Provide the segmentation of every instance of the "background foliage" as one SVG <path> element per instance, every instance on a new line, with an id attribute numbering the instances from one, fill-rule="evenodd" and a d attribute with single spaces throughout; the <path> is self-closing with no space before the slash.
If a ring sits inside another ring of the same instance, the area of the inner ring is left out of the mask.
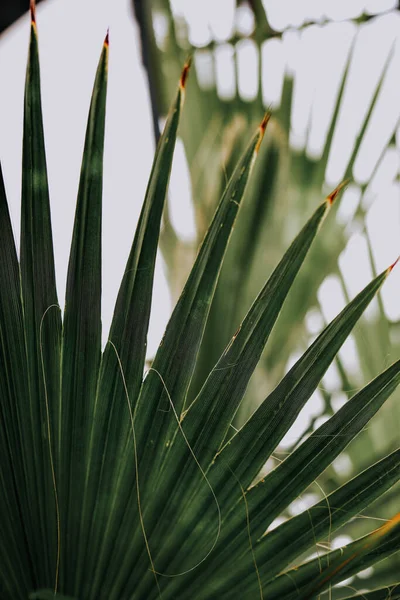
<path id="1" fill-rule="evenodd" d="M 263 48 L 272 40 L 281 40 L 293 30 L 277 31 L 270 26 L 263 3 L 258 0 L 236 4 L 239 12 L 244 5 L 254 13 L 254 28 L 245 35 L 237 29 L 225 43 L 231 44 L 236 83 L 232 98 L 221 97 L 216 86 L 218 79 L 215 73 L 218 48 L 223 43 L 214 39 L 205 46 L 193 46 L 189 40 L 190 23 L 165 0 L 155 0 L 150 6 L 136 1 L 136 13 L 141 27 L 143 59 L 147 66 L 153 108 L 154 130 L 158 136 L 158 117 L 165 113 L 165 103 L 172 93 L 171 85 L 179 71 L 179 66 L 189 51 L 193 53 L 195 67 L 181 132 L 191 176 L 197 240 L 188 242 L 175 232 L 167 211 L 161 237 L 173 298 L 177 297 L 225 181 L 236 160 L 249 126 L 253 125 L 265 108 L 263 96 Z M 304 215 L 312 209 L 326 185 L 326 169 L 349 77 L 354 76 L 351 71 L 355 42 L 350 47 L 340 78 L 321 157 L 311 158 L 305 147 L 300 151 L 292 146 L 290 136 L 296 75 L 286 66 L 280 104 L 273 111 L 273 118 L 242 209 L 241 219 L 234 232 L 213 303 L 192 392 L 196 392 L 247 310 L 251 301 Z M 371 182 L 390 152 L 397 152 L 394 124 L 370 178 L 355 185 L 359 199 L 352 213 L 344 221 L 339 215 L 335 226 L 319 238 L 295 285 L 260 364 L 249 385 L 244 402 L 237 416 L 237 425 L 243 423 L 259 403 L 275 386 L 295 357 L 307 347 L 325 320 L 318 289 L 330 274 L 336 276 L 345 298 L 350 299 L 354 294 L 340 267 L 339 258 L 354 233 L 364 233 L 372 273 L 376 273 L 374 251 L 365 222 L 375 196 Z M 380 297 L 373 318 L 365 318 L 355 327 L 353 352 L 357 355 L 361 371 L 352 369 L 338 354 L 335 372 L 323 381 L 319 391 L 319 408 L 306 423 L 303 435 L 307 435 L 347 397 L 377 373 L 385 357 L 397 358 L 400 348 L 399 321 L 389 319 Z M 347 477 L 340 466 L 354 474 L 365 468 L 372 450 L 377 457 L 398 446 L 400 426 L 399 396 L 397 392 L 382 411 L 348 448 L 344 461 L 328 469 L 319 481 L 325 491 L 333 489 Z M 259 81 L 255 98 L 250 101 L 243 97 L 238 78 L 238 55 L 235 51 L 244 39 L 251 39 L 257 48 Z M 389 53 L 345 169 L 344 179 L 354 180 L 354 168 L 361 144 L 373 118 L 387 76 L 394 77 Z M 382 17 L 362 12 L 353 22 L 359 32 Z M 276 453 L 267 470 L 299 443 L 293 437 Z M 369 514 L 383 519 L 390 511 L 391 500 L 386 498 L 384 506 L 375 505 Z M 377 582 L 381 580 L 380 570 L 393 573 L 400 567 L 397 558 L 392 563 L 378 568 L 374 575 Z M 352 536 L 368 529 L 367 522 L 357 519 L 349 530 Z M 204 86 L 204 62 L 215 74 Z M 305 21 L 299 28 L 302 35 L 315 24 Z M 320 323 L 311 333 L 308 324 L 313 318 Z M 328 29 L 332 23 L 329 18 L 317 26 Z M 391 499 L 395 503 L 400 490 L 394 488 Z M 359 579 L 352 584 L 363 587 L 365 582 Z M 391 177 L 398 182 L 399 173 L 397 169 Z M 390 15 L 395 20 L 398 15 L 395 9 Z"/>

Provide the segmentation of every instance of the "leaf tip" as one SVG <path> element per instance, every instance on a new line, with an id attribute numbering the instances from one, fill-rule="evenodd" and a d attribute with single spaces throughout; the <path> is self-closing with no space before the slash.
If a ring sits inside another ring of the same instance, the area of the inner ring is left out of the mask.
<path id="1" fill-rule="evenodd" d="M 331 207 L 333 203 L 334 203 L 338 196 L 341 191 L 346 187 L 347 187 L 350 182 L 350 179 L 346 179 L 337 186 L 327 197 L 327 202 Z"/>
<path id="2" fill-rule="evenodd" d="M 271 112 L 268 110 L 265 114 L 260 124 L 259 129 L 259 136 L 256 145 L 255 149 L 255 153 L 258 154 L 265 132 L 266 129 L 269 121 L 271 117 Z"/>
<path id="3" fill-rule="evenodd" d="M 191 56 L 189 56 L 183 68 L 181 76 L 179 85 L 181 90 L 184 91 L 185 89 L 187 79 L 191 64 L 192 60 Z"/>
<path id="4" fill-rule="evenodd" d="M 382 526 L 386 529 L 385 530 L 389 531 L 394 528 L 392 527 L 398 527 L 396 526 L 400 525 L 400 513 L 398 513 L 387 522 L 389 523 L 386 523 Z"/>
<path id="5" fill-rule="evenodd" d="M 104 41 L 104 46 L 107 50 L 109 47 L 109 29 L 108 27 Z"/>
<path id="6" fill-rule="evenodd" d="M 400 513 L 398 513 L 390 519 L 380 527 L 373 532 L 370 536 L 371 540 L 368 544 L 366 544 L 365 548 L 373 547 L 376 541 L 380 539 L 391 532 L 395 528 L 400 524 Z"/>
<path id="7" fill-rule="evenodd" d="M 400 255 L 389 267 L 387 270 L 387 275 L 389 275 L 394 268 L 396 266 L 400 259 Z"/>
<path id="8" fill-rule="evenodd" d="M 380 528 L 381 533 L 383 534 L 387 533 L 397 526 L 400 525 L 400 512 L 399 512 Z"/>
<path id="9" fill-rule="evenodd" d="M 36 5 L 35 0 L 30 0 L 30 11 L 31 21 L 32 25 L 36 25 Z"/>

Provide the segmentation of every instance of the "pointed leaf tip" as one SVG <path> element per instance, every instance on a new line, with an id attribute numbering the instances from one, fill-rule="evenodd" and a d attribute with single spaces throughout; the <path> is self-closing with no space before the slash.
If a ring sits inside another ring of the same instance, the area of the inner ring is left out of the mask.
<path id="1" fill-rule="evenodd" d="M 30 10 L 31 20 L 32 24 L 36 24 L 36 5 L 35 0 L 30 0 Z"/>
<path id="2" fill-rule="evenodd" d="M 256 145 L 255 150 L 256 153 L 258 153 L 261 144 L 265 133 L 266 128 L 271 117 L 271 112 L 267 111 L 264 116 L 263 119 L 260 124 L 259 129 L 259 138 Z"/>
<path id="3" fill-rule="evenodd" d="M 109 29 L 108 27 L 104 42 L 104 45 L 107 49 L 109 46 Z"/>
<path id="4" fill-rule="evenodd" d="M 398 513 L 390 519 L 380 527 L 371 533 L 366 544 L 364 545 L 363 550 L 367 550 L 374 546 L 376 542 L 386 535 L 390 533 L 393 528 L 397 527 L 400 523 L 400 513 Z M 356 557 L 356 553 L 352 558 Z"/>
<path id="5" fill-rule="evenodd" d="M 380 527 L 377 531 L 377 532 L 380 536 L 384 535 L 388 533 L 395 527 L 400 524 L 400 512 Z"/>
<path id="6" fill-rule="evenodd" d="M 334 203 L 338 196 L 341 191 L 346 187 L 347 187 L 350 182 L 350 179 L 346 179 L 337 186 L 327 197 L 327 202 L 331 205 Z"/>
<path id="7" fill-rule="evenodd" d="M 266 128 L 269 121 L 271 117 L 271 115 L 270 111 L 267 111 L 264 116 L 260 125 L 260 131 L 264 134 Z"/>
<path id="8" fill-rule="evenodd" d="M 389 275 L 391 271 L 392 271 L 399 261 L 400 259 L 400 255 L 394 262 L 387 270 L 387 274 Z"/>
<path id="9" fill-rule="evenodd" d="M 180 87 L 183 91 L 185 88 L 186 82 L 190 68 L 192 60 L 190 56 L 184 65 L 180 80 Z"/>

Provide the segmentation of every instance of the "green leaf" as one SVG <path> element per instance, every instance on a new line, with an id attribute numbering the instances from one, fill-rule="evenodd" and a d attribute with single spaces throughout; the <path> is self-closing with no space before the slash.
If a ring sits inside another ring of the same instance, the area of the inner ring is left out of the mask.
<path id="1" fill-rule="evenodd" d="M 252 521 L 252 532 L 255 537 L 261 536 L 267 527 L 283 508 L 301 493 L 339 454 L 348 444 L 363 428 L 383 404 L 400 383 L 400 359 L 382 373 L 348 401 L 338 412 L 319 428 L 296 450 L 282 463 L 268 475 L 265 479 L 249 490 L 247 497 L 250 515 L 256 515 Z"/>
<path id="2" fill-rule="evenodd" d="M 175 101 L 172 106 L 156 154 L 136 232 L 117 299 L 109 338 L 118 349 L 120 357 L 124 365 L 124 373 L 127 387 L 132 398 L 136 398 L 142 382 L 142 374 L 146 354 L 147 334 L 150 312 L 156 255 L 160 230 L 161 218 L 167 192 L 178 125 L 185 95 L 185 88 L 183 83 L 186 79 L 190 63 L 187 63 L 184 68 Z M 110 352 L 115 356 L 114 349 L 107 347 L 105 353 Z"/>
<path id="3" fill-rule="evenodd" d="M 298 556 L 308 549 L 313 548 L 317 540 L 323 540 L 333 534 L 337 529 L 364 510 L 368 505 L 381 496 L 400 479 L 400 448 L 372 466 L 316 504 L 300 514 L 292 518 L 261 537 L 254 549 L 260 576 L 267 581 L 284 569 Z M 228 584 L 232 587 L 239 584 L 243 586 L 251 585 L 254 577 L 254 573 L 247 574 L 248 566 L 246 562 L 242 566 L 246 569 L 239 568 Z"/>
<path id="4" fill-rule="evenodd" d="M 76 572 L 75 540 L 80 538 L 81 520 L 81 509 L 86 481 L 86 464 L 90 441 L 90 428 L 101 357 L 101 214 L 105 117 L 107 84 L 108 34 L 103 47 L 95 79 L 88 120 L 68 270 L 63 328 L 62 359 L 62 393 L 59 411 L 60 429 L 58 437 L 58 470 L 60 511 L 63 515 L 61 532 L 62 544 L 63 576 L 67 582 L 73 580 Z"/>
<path id="5" fill-rule="evenodd" d="M 29 554 L 32 549 L 32 545 L 26 546 L 26 524 L 30 522 L 31 508 L 27 496 L 26 459 L 31 457 L 14 450 L 20 446 L 22 450 L 23 428 L 27 429 L 28 423 L 24 415 L 23 403 L 27 386 L 26 367 L 22 309 L 20 294 L 20 274 L 2 173 L 0 165 L 0 349 L 0 396 L 1 400 L 0 411 L 0 489 L 7 490 L 7 494 L 0 494 L 0 514 L 4 516 L 0 528 L 0 577 L 2 581 L 7 581 L 8 593 L 16 597 L 29 589 L 33 581 L 33 574 L 29 560 Z M 29 527 L 30 541 L 32 541 L 32 529 Z"/>
<path id="6" fill-rule="evenodd" d="M 262 145 L 246 190 L 246 195 L 241 207 L 240 217 L 236 223 L 227 251 L 211 307 L 189 395 L 191 399 L 196 397 L 205 381 L 231 339 L 232 335 L 245 316 L 266 280 L 266 276 L 270 273 L 282 256 L 282 229 L 276 226 L 276 204 L 279 204 L 281 218 L 288 220 L 288 213 L 285 209 L 285 194 L 281 184 L 287 179 L 288 156 L 286 142 L 275 118 L 271 117 L 265 141 Z M 245 120 L 238 117 L 225 127 L 220 144 L 214 151 L 215 155 L 214 166 L 218 168 L 218 158 L 223 151 L 225 156 L 225 171 L 219 172 L 219 186 L 215 184 L 216 188 L 224 186 L 226 174 L 231 172 L 238 159 L 239 149 L 241 152 L 243 133 L 247 129 Z M 176 269 L 170 274 L 173 278 Z M 174 262 L 180 262 L 177 257 Z M 268 246 L 268 253 L 264 252 Z"/>
<path id="7" fill-rule="evenodd" d="M 316 339 L 310 347 L 296 363 L 278 385 L 235 436 L 224 446 L 217 459 L 228 464 L 245 489 L 251 483 L 273 451 L 294 422 L 303 406 L 312 394 L 343 343 L 358 320 L 387 277 L 390 270 L 386 270 L 372 281 L 365 289 L 356 296 Z"/>
<path id="8" fill-rule="evenodd" d="M 380 528 L 369 534 L 344 547 L 312 560 L 297 568 L 292 569 L 279 576 L 264 587 L 265 597 L 274 600 L 285 598 L 285 600 L 304 600 L 316 597 L 331 585 L 335 584 L 389 556 L 400 548 L 400 513 Z"/>
<path id="9" fill-rule="evenodd" d="M 90 584 L 90 590 L 96 589 L 97 582 L 109 562 L 113 546 L 112 540 L 116 540 L 118 535 L 118 524 L 131 501 L 136 475 L 131 462 L 127 473 L 125 461 L 126 451 L 132 452 L 131 425 L 126 397 L 128 393 L 132 413 L 135 408 L 142 380 L 156 256 L 162 212 L 166 196 L 177 134 L 185 92 L 185 82 L 189 66 L 189 62 L 184 67 L 176 97 L 173 103 L 157 148 L 142 210 L 116 303 L 108 343 L 104 351 L 99 377 L 99 385 L 94 409 L 89 458 L 87 464 L 86 489 L 82 517 L 83 552 L 89 538 L 98 550 L 91 568 L 96 572 Z M 77 589 L 81 589 L 80 582 L 85 574 L 82 569 L 78 568 Z M 102 461 L 97 460 L 97 448 L 102 448 Z M 111 513 L 109 503 L 103 501 L 107 497 L 114 507 Z M 120 364 L 124 378 L 121 377 Z M 114 493 L 110 497 L 110 488 Z"/>
<path id="10" fill-rule="evenodd" d="M 186 507 L 191 506 L 199 490 L 199 486 L 204 486 L 204 478 L 200 477 L 200 473 L 197 460 L 207 469 L 225 435 L 242 395 L 245 386 L 258 360 L 290 286 L 315 236 L 333 201 L 339 193 L 338 187 L 316 211 L 288 250 L 281 262 L 253 305 L 241 327 L 207 380 L 199 396 L 183 420 L 184 439 L 178 428 L 168 459 L 161 474 L 156 470 L 159 483 L 169 478 L 173 485 L 165 492 L 169 500 L 154 511 L 158 514 L 162 510 L 162 520 L 156 534 L 161 537 L 170 529 L 173 516 L 173 508 L 177 502 Z M 157 565 L 163 565 L 163 560 L 169 560 L 174 553 L 174 549 L 169 546 L 157 554 Z M 179 548 L 187 537 L 187 528 L 174 534 L 174 547 Z M 189 439 L 196 461 L 186 448 Z M 193 528 L 197 519 L 197 511 L 193 510 Z M 215 507 L 211 497 L 213 512 Z M 185 527 L 190 528 L 189 521 Z M 236 480 L 233 489 L 237 488 Z"/>
<path id="11" fill-rule="evenodd" d="M 388 69 L 392 61 L 395 45 L 393 45 L 392 48 L 387 57 L 378 82 L 376 86 L 366 115 L 363 121 L 355 142 L 348 165 L 347 166 L 345 174 L 345 178 L 352 177 L 353 168 L 361 145 L 364 139 L 366 131 L 370 124 L 372 117 L 375 113 L 376 105 L 379 97 L 380 97 L 383 84 L 386 79 Z"/>
<path id="12" fill-rule="evenodd" d="M 400 449 L 266 536 L 268 523 L 302 493 L 364 426 L 400 381 L 400 360 L 375 379 L 258 484 L 251 486 L 257 473 L 317 385 L 333 357 L 390 269 L 372 282 L 325 330 L 236 436 L 229 433 L 239 403 L 288 290 L 327 211 L 330 198 L 316 212 L 289 249 L 206 382 L 195 402 L 187 408 L 188 391 L 225 252 L 266 122 L 254 136 L 231 179 L 146 380 L 142 382 L 157 243 L 178 126 L 182 132 L 181 111 L 187 64 L 156 156 L 142 212 L 117 300 L 108 343 L 101 354 L 101 198 L 107 71 L 108 38 L 100 60 L 89 115 L 68 275 L 64 328 L 57 302 L 41 112 L 37 34 L 32 0 L 32 34 L 25 95 L 21 261 L 19 267 L 0 169 L 0 597 L 5 600 L 44 599 L 152 598 L 198 600 L 266 597 L 275 600 L 315 597 L 329 587 L 400 549 L 400 516 L 351 545 L 293 569 L 293 560 L 330 535 L 396 482 L 400 475 Z M 251 257 L 264 281 L 302 210 L 292 212 L 283 237 L 275 220 L 267 222 L 265 206 L 256 203 L 244 217 L 245 249 L 238 269 L 245 292 L 231 299 L 229 314 L 218 309 L 218 317 L 230 331 L 233 312 L 240 322 L 254 293 L 246 283 L 246 259 Z M 191 134 L 189 160 L 195 159 L 199 142 L 217 129 L 210 108 L 220 104 L 214 92 L 190 103 L 200 109 L 186 115 L 186 137 Z M 277 366 L 269 373 L 268 391 L 272 390 L 282 374 L 282 358 L 305 327 L 292 328 L 293 318 L 304 317 L 308 288 L 314 294 L 324 270 L 319 267 L 293 303 L 284 331 L 291 341 L 280 346 Z M 303 201 L 311 204 L 318 190 L 306 193 L 313 172 L 310 160 L 303 155 L 293 165 Z M 201 208 L 209 189 L 218 185 L 218 152 L 207 157 L 215 163 L 198 181 L 210 180 L 210 188 L 202 187 L 194 205 L 203 228 L 208 218 Z M 259 201 L 275 176 L 261 172 L 259 179 L 253 177 L 254 198 Z M 220 112 L 221 125 L 245 105 L 238 96 Z M 396 488 L 375 506 L 385 517 L 396 499 Z M 290 118 L 290 84 L 286 85 L 284 114 Z M 266 239 L 273 248 L 266 261 L 260 249 Z M 371 588 L 382 585 L 382 569 L 370 581 Z M 215 193 L 213 188 L 206 211 L 212 210 Z M 356 519 L 348 531 L 358 536 Z M 249 114 L 262 102 L 261 91 Z M 322 241 L 333 250 L 327 231 Z M 269 354 L 275 354 L 276 347 L 270 337 Z M 271 165 L 276 164 L 276 148 L 272 148 Z M 219 340 L 218 357 L 227 340 Z M 321 249 L 319 266 L 327 262 Z"/>
<path id="13" fill-rule="evenodd" d="M 287 295 L 314 239 L 333 202 L 333 198 L 337 196 L 339 189 L 336 189 L 318 208 L 291 245 L 258 296 L 239 328 L 209 376 L 199 394 L 185 416 L 183 423 L 186 434 L 192 445 L 198 459 L 206 468 L 219 449 L 227 434 L 250 378 L 258 362 Z"/>
<path id="14" fill-rule="evenodd" d="M 24 434 L 27 493 L 31 514 L 31 521 L 34 532 L 30 538 L 33 544 L 32 552 L 41 554 L 43 546 L 49 545 L 52 549 L 41 563 L 36 578 L 36 585 L 44 584 L 56 571 L 58 538 L 55 507 L 54 483 L 48 458 L 55 453 L 49 433 L 54 417 L 53 409 L 54 401 L 59 395 L 61 318 L 57 298 L 47 174 L 41 104 L 40 73 L 38 49 L 38 39 L 35 18 L 32 12 L 31 33 L 25 87 L 23 137 L 20 264 L 22 300 L 26 358 L 21 364 L 27 364 L 27 380 L 24 394 L 20 400 L 25 397 L 24 412 L 28 421 L 23 427 Z"/>
<path id="15" fill-rule="evenodd" d="M 365 592 L 347 597 L 342 600 L 400 600 L 400 583 L 395 583 L 397 584 L 386 586 L 386 587 L 369 592 Z"/>
<path id="16" fill-rule="evenodd" d="M 173 399 L 178 415 L 184 407 L 186 395 L 195 364 L 211 302 L 226 249 L 254 160 L 262 140 L 269 116 L 267 116 L 252 139 L 237 165 L 227 186 L 213 220 L 200 249 L 197 258 L 181 296 L 174 310 L 153 363 L 153 370 L 145 380 L 142 393 L 143 399 L 142 403 L 144 414 L 140 415 L 143 431 L 149 432 L 147 426 L 159 405 L 162 410 L 169 407 L 168 399 L 162 382 L 156 372 L 160 373 Z M 160 426 L 157 418 L 153 429 L 157 432 Z M 150 403 L 145 399 L 152 398 Z M 177 428 L 174 423 L 173 432 Z"/>
<path id="17" fill-rule="evenodd" d="M 227 186 L 213 220 L 204 240 L 186 285 L 174 310 L 155 358 L 151 370 L 145 380 L 142 390 L 138 418 L 141 457 L 143 444 L 156 444 L 160 435 L 165 437 L 165 443 L 171 440 L 176 431 L 176 421 L 169 408 L 168 393 L 173 399 L 175 409 L 178 415 L 184 407 L 187 392 L 194 369 L 199 348 L 222 262 L 253 163 L 264 134 L 268 120 L 267 116 L 252 139 L 237 166 Z M 157 464 L 151 464 L 152 473 L 157 472 Z M 146 455 L 140 468 L 145 467 Z M 143 476 L 147 477 L 147 467 Z"/>
<path id="18" fill-rule="evenodd" d="M 339 190 L 335 190 L 318 208 L 288 250 L 264 287 L 232 340 L 206 381 L 199 395 L 183 419 L 183 429 L 197 459 L 203 467 L 207 469 L 226 435 L 250 377 L 258 361 L 287 294 L 317 232 Z M 170 492 L 168 503 L 163 507 L 167 512 L 178 500 L 185 506 L 190 506 L 204 483 L 203 479 L 198 477 L 199 471 L 197 465 L 187 450 L 186 440 L 178 432 L 166 466 L 168 476 L 174 481 L 179 477 L 179 481 Z M 175 544 L 178 549 L 187 537 L 187 531 L 182 529 L 181 536 L 175 535 Z M 163 517 L 164 527 L 169 527 L 171 517 Z M 168 557 L 174 554 L 170 547 L 164 554 Z M 197 512 L 193 510 L 193 522 L 197 519 Z M 237 490 L 237 482 L 233 481 L 233 490 Z"/>
<path id="19" fill-rule="evenodd" d="M 332 149 L 332 144 L 336 129 L 343 100 L 344 93 L 348 80 L 349 71 L 354 49 L 353 44 L 349 50 L 343 73 L 340 80 L 340 84 L 337 91 L 337 95 L 325 140 L 322 156 L 319 160 L 312 163 L 312 179 L 318 187 L 323 184 L 325 180 L 325 175 L 329 157 Z"/>
<path id="20" fill-rule="evenodd" d="M 54 590 L 44 589 L 29 594 L 29 600 L 78 600 L 78 598 L 74 598 L 71 596 L 67 596 L 59 594 L 54 594 Z"/>
<path id="21" fill-rule="evenodd" d="M 245 495 L 245 506 L 243 502 L 243 493 L 239 498 L 238 504 L 225 514 L 224 525 L 217 547 L 217 556 L 209 563 L 207 575 L 212 574 L 216 580 L 227 580 L 216 575 L 225 569 L 228 560 L 234 572 L 240 570 L 241 562 L 249 551 L 248 540 L 251 535 L 252 544 L 258 543 L 269 525 L 288 505 L 306 489 L 359 432 L 395 389 L 400 382 L 400 359 L 357 394 L 330 419 L 311 435 L 300 447 L 256 485 L 248 490 Z M 188 552 L 189 548 L 182 545 L 182 552 Z M 221 593 L 218 585 L 213 591 Z M 203 502 L 202 515 L 206 511 Z M 182 556 L 178 553 L 177 558 L 182 560 Z M 236 486 L 240 480 L 236 478 Z M 250 572 L 254 572 L 254 566 Z"/>
<path id="22" fill-rule="evenodd" d="M 180 298 L 173 312 L 150 371 L 144 381 L 135 417 L 135 425 L 137 432 L 141 497 L 142 505 L 145 509 L 143 516 L 146 530 L 149 537 L 157 522 L 166 499 L 176 484 L 167 468 L 163 476 L 163 465 L 167 461 L 169 447 L 176 432 L 178 416 L 184 405 L 185 398 L 196 361 L 198 351 L 224 255 L 253 163 L 264 134 L 268 119 L 267 115 L 254 135 L 231 177 L 199 252 L 191 273 Z M 129 530 L 121 532 L 124 550 L 124 562 L 119 565 L 117 586 L 130 568 L 129 552 L 135 555 L 142 550 L 141 560 L 137 560 L 137 573 L 148 572 L 149 563 L 148 553 L 143 547 L 143 533 L 139 530 L 132 540 Z M 156 486 L 163 491 L 155 496 L 154 491 Z M 173 399 L 173 410 L 169 398 Z M 132 576 L 142 577 L 135 572 Z M 158 452 L 150 452 L 154 447 Z"/>

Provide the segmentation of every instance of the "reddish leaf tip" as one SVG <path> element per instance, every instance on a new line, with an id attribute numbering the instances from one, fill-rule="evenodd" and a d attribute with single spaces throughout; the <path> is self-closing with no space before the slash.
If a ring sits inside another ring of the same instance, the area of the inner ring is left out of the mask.
<path id="1" fill-rule="evenodd" d="M 337 186 L 327 197 L 327 202 L 331 205 L 334 203 L 338 196 L 341 191 L 349 184 L 350 180 L 346 179 Z"/>
<path id="2" fill-rule="evenodd" d="M 383 535 L 389 532 L 395 527 L 399 525 L 400 525 L 400 512 L 399 512 L 381 527 L 378 531 L 380 531 Z"/>
<path id="3" fill-rule="evenodd" d="M 104 42 L 104 45 L 107 49 L 109 46 L 109 29 L 108 27 Z"/>
<path id="4" fill-rule="evenodd" d="M 389 274 L 397 264 L 399 262 L 400 258 L 400 255 L 394 262 L 387 270 L 387 274 Z"/>
<path id="5" fill-rule="evenodd" d="M 260 125 L 260 130 L 263 134 L 265 132 L 266 128 L 271 116 L 271 112 L 267 111 L 264 116 Z"/>
<path id="6" fill-rule="evenodd" d="M 36 24 L 36 5 L 35 0 L 30 0 L 30 10 L 31 20 L 32 24 Z"/>
<path id="7" fill-rule="evenodd" d="M 186 62 L 183 68 L 180 80 L 180 87 L 183 91 L 185 88 L 186 82 L 190 68 L 192 59 L 189 57 Z"/>
<path id="8" fill-rule="evenodd" d="M 387 534 L 391 532 L 392 529 L 398 527 L 400 524 L 400 513 L 398 513 L 390 519 L 383 525 L 371 533 L 370 537 L 371 541 L 363 547 L 364 549 L 372 547 L 376 542 L 378 540 Z"/>
<path id="9" fill-rule="evenodd" d="M 271 115 L 270 111 L 267 111 L 264 116 L 260 124 L 259 129 L 259 137 L 255 148 L 255 152 L 258 153 L 260 146 L 262 141 L 269 121 L 271 117 Z"/>

